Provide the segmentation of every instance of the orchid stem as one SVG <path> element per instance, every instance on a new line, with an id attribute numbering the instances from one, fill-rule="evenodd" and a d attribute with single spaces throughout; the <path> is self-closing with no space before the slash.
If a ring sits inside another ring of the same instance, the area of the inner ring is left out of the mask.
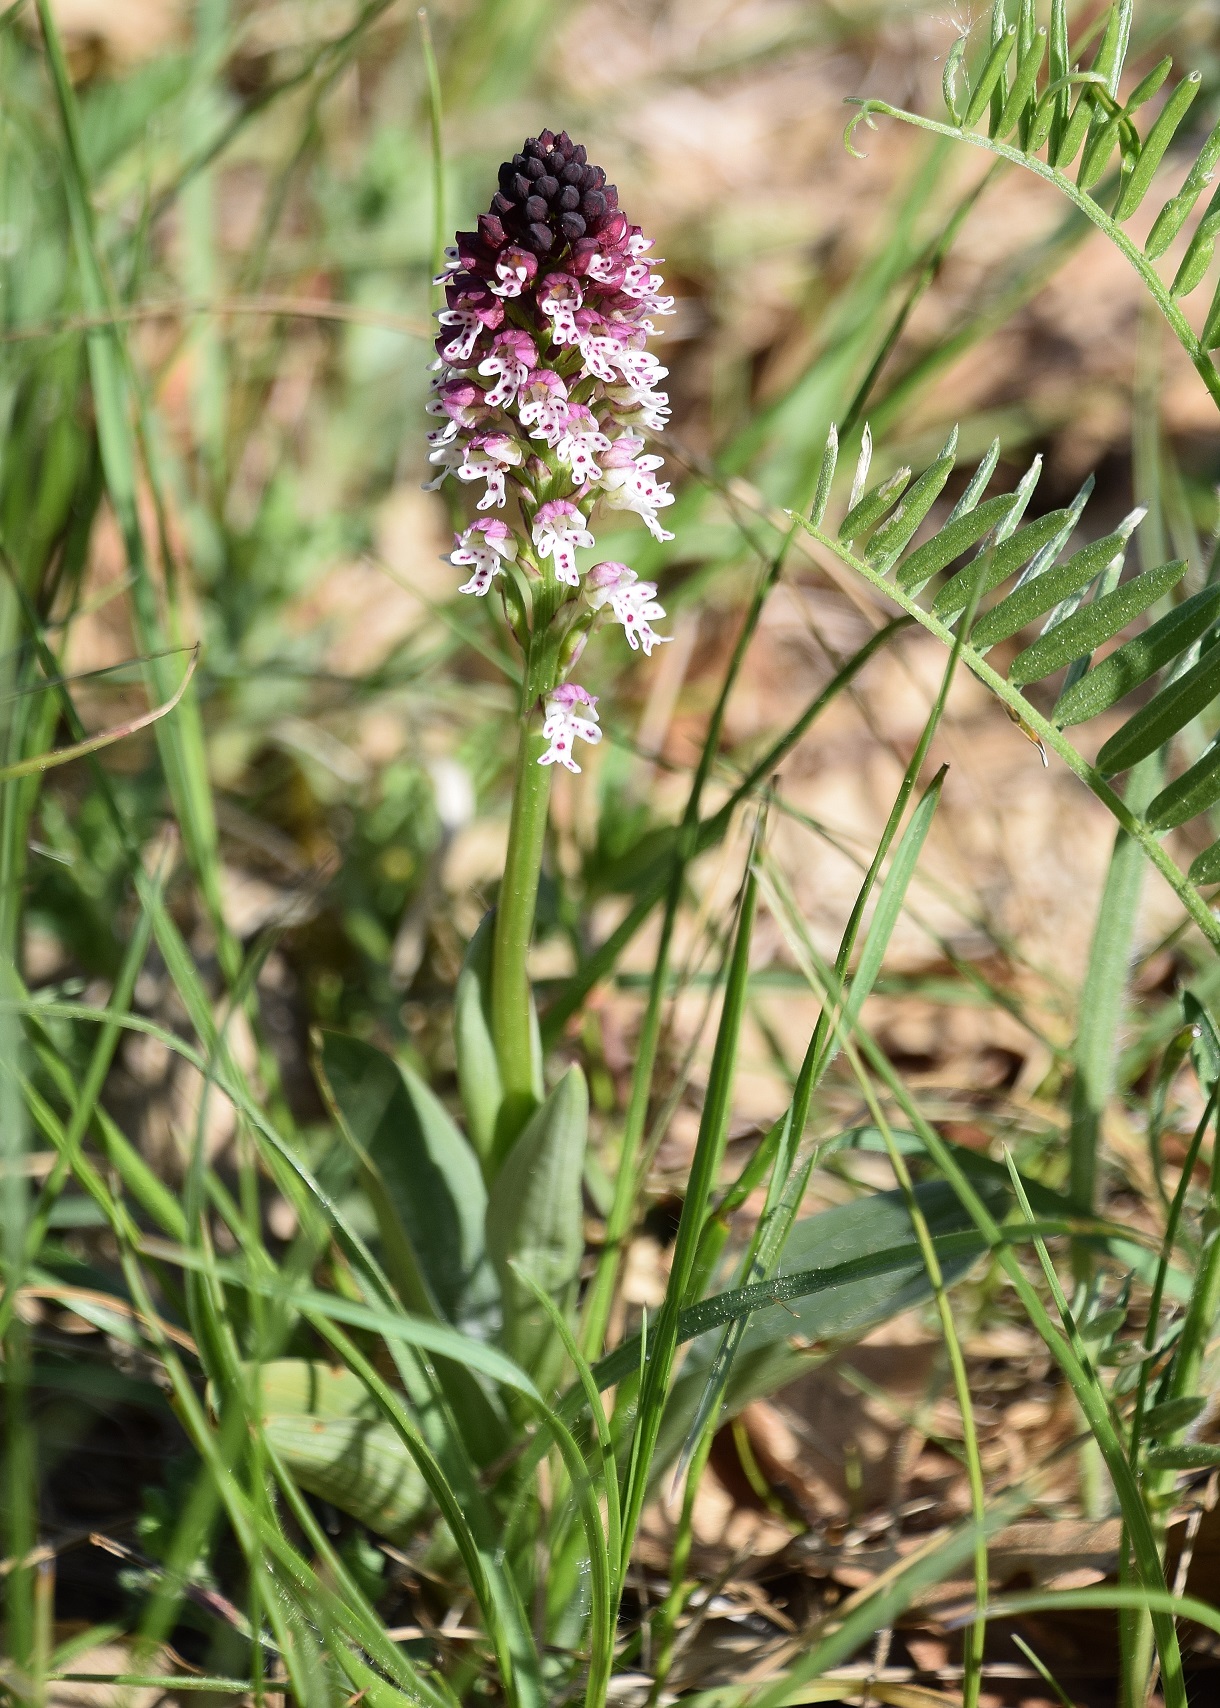
<path id="1" fill-rule="evenodd" d="M 539 1102 L 541 1093 L 539 1051 L 533 1019 L 527 957 L 532 937 L 549 803 L 551 768 L 537 763 L 547 744 L 530 713 L 523 725 L 518 755 L 505 868 L 495 920 L 492 968 L 492 1032 L 504 1092 L 496 1134 L 496 1157 L 501 1161 Z"/>

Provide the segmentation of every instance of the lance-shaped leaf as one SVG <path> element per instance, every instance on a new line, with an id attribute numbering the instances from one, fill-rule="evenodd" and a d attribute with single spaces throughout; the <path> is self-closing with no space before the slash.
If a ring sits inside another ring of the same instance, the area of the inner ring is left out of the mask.
<path id="1" fill-rule="evenodd" d="M 1185 772 L 1166 786 L 1151 802 L 1145 815 L 1146 821 L 1153 829 L 1166 830 L 1182 824 L 1211 807 L 1220 797 L 1220 742 L 1210 748 Z"/>
<path id="2" fill-rule="evenodd" d="M 853 541 L 867 532 L 891 509 L 905 490 L 911 479 L 911 468 L 903 466 L 868 492 L 848 511 L 839 530 L 839 537 L 846 541 Z"/>
<path id="3" fill-rule="evenodd" d="M 1216 584 L 1191 597 L 1092 668 L 1090 672 L 1065 690 L 1054 708 L 1053 721 L 1062 728 L 1081 723 L 1101 714 L 1198 640 L 1220 617 L 1220 584 Z"/>
<path id="4" fill-rule="evenodd" d="M 1101 747 L 1097 762 L 1099 771 L 1108 776 L 1123 771 L 1154 752 L 1208 706 L 1220 691 L 1220 647 L 1213 643 L 1190 669 L 1164 687 L 1112 737 Z"/>
<path id="5" fill-rule="evenodd" d="M 1036 87 L 1037 77 L 1047 48 L 1047 31 L 1043 27 L 1037 31 L 1032 42 L 1022 51 L 1015 76 L 995 134 L 1001 137 L 1008 135 L 1027 114 Z"/>
<path id="6" fill-rule="evenodd" d="M 1137 162 L 1121 193 L 1114 215 L 1116 220 L 1125 221 L 1136 211 L 1151 184 L 1153 176 L 1177 130 L 1198 93 L 1202 80 L 1200 72 L 1192 72 L 1174 88 L 1141 148 Z"/>
<path id="7" fill-rule="evenodd" d="M 1062 564 L 1048 569 L 1042 574 L 1026 581 L 1001 600 L 978 620 L 971 634 L 972 644 L 978 647 L 991 646 L 1013 635 L 1035 619 L 1053 609 L 1063 600 L 1087 585 L 1123 553 L 1131 533 L 1145 512 L 1139 509 L 1132 513 L 1115 532 L 1080 549 Z"/>
<path id="8" fill-rule="evenodd" d="M 1216 166 L 1220 159 L 1220 123 L 1212 130 L 1192 166 L 1180 191 L 1165 204 L 1154 222 L 1145 245 L 1145 254 L 1150 259 L 1156 259 L 1167 250 L 1203 191 L 1211 181 Z"/>
<path id="9" fill-rule="evenodd" d="M 475 1154 L 441 1103 L 418 1076 L 367 1042 L 337 1033 L 325 1033 L 322 1042 L 322 1067 L 343 1119 L 384 1189 L 374 1197 L 386 1253 L 398 1258 L 396 1278 L 407 1302 L 417 1309 L 429 1309 L 455 1323 L 488 1330 L 493 1325 L 498 1301 L 495 1277 L 486 1254 L 483 1231 L 487 1194 Z"/>
<path id="10" fill-rule="evenodd" d="M 1175 299 L 1190 294 L 1205 277 L 1214 256 L 1217 235 L 1220 231 L 1220 193 L 1214 198 L 1193 236 L 1172 283 L 1171 294 Z"/>
<path id="11" fill-rule="evenodd" d="M 884 571 L 891 567 L 912 538 L 944 487 L 955 463 L 958 432 L 956 425 L 938 458 L 918 477 L 893 514 L 876 531 L 869 543 L 868 558 Z"/>
<path id="12" fill-rule="evenodd" d="M 969 127 L 977 122 L 1000 86 L 1007 60 L 1016 42 L 1016 25 L 1008 27 L 993 45 L 973 87 L 963 122 L 964 127 Z"/>
<path id="13" fill-rule="evenodd" d="M 1211 844 L 1198 855 L 1191 864 L 1188 874 L 1191 882 L 1198 886 L 1220 882 L 1220 840 Z"/>
<path id="14" fill-rule="evenodd" d="M 1009 671 L 1009 680 L 1019 685 L 1039 680 L 1076 659 L 1088 655 L 1171 590 L 1180 580 L 1188 567 L 1185 560 L 1177 560 L 1147 571 L 1074 613 L 1020 653 Z"/>
<path id="15" fill-rule="evenodd" d="M 1065 528 L 1069 534 L 1079 516 L 1072 508 L 1066 507 L 1034 519 L 995 547 L 983 572 L 979 594 L 980 598 L 993 590 L 1047 547 L 1055 542 L 1066 543 Z M 953 576 L 937 594 L 932 607 L 934 613 L 947 621 L 959 614 L 970 602 L 979 573 L 977 558 Z"/>
<path id="16" fill-rule="evenodd" d="M 499 1276 L 504 1300 L 503 1344 L 513 1357 L 536 1376 L 542 1389 L 564 1355 L 546 1316 L 519 1274 L 526 1274 L 568 1314 L 572 1307 L 584 1248 L 582 1190 L 588 1119 L 588 1095 L 582 1071 L 574 1065 L 532 1116 L 500 1170 L 486 1212 L 486 1246 Z"/>
<path id="17" fill-rule="evenodd" d="M 390 1540 L 404 1542 L 432 1503 L 425 1481 L 397 1432 L 383 1419 L 365 1385 L 349 1370 L 303 1359 L 280 1359 L 261 1365 L 258 1374 L 263 1430 L 301 1488 L 326 1501 Z"/>
<path id="18" fill-rule="evenodd" d="M 939 532 L 921 546 L 899 567 L 896 577 L 897 584 L 905 590 L 916 592 L 929 580 L 985 537 L 1011 513 L 1017 502 L 1017 493 L 1008 493 L 986 500 L 970 511 L 949 520 Z"/>

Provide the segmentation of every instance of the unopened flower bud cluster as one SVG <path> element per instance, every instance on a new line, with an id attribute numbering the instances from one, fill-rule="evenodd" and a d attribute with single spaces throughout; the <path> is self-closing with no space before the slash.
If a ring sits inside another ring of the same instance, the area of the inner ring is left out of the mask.
<path id="1" fill-rule="evenodd" d="M 589 520 L 597 503 L 638 514 L 658 541 L 670 540 L 657 513 L 674 501 L 668 483 L 656 478 L 663 459 L 647 452 L 643 433 L 663 430 L 670 402 L 659 386 L 669 371 L 644 346 L 657 330 L 652 317 L 673 313 L 673 299 L 660 294 L 663 281 L 646 258 L 652 244 L 618 209 L 616 189 L 565 133 L 543 132 L 500 168 L 498 192 L 474 233 L 461 233 L 447 255 L 433 395 L 427 408 L 444 423 L 428 436 L 436 488 L 450 475 L 483 488 L 476 507 L 482 512 L 505 512 L 511 495 L 523 521 L 518 529 L 497 514 L 484 515 L 456 537 L 450 562 L 470 573 L 459 591 L 483 598 L 508 564 L 563 585 L 585 614 L 565 662 L 571 668 L 598 613 L 606 611 L 646 656 L 664 638 L 651 625 L 664 615 L 654 583 L 640 580 L 627 565 L 605 560 L 582 575 L 576 553 L 596 546 Z M 580 770 L 572 754 L 573 739 L 600 740 L 595 697 L 571 682 L 546 685 L 543 732 L 550 744 L 539 762 Z"/>

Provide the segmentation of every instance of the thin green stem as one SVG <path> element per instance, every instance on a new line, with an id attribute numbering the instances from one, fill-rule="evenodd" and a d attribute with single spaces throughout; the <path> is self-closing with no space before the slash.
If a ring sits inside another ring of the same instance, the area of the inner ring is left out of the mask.
<path id="1" fill-rule="evenodd" d="M 538 763 L 547 745 L 540 731 L 524 723 L 518 753 L 507 852 L 494 929 L 492 976 L 492 1031 L 504 1093 L 497 1130 L 497 1149 L 501 1160 L 539 1101 L 539 1076 L 527 958 L 532 936 L 549 803 L 551 768 Z"/>
<path id="2" fill-rule="evenodd" d="M 676 1527 L 671 1553 L 669 1593 L 657 1613 L 653 1626 L 654 1655 L 652 1684 L 648 1700 L 649 1708 L 655 1708 L 664 1692 L 674 1657 L 678 1623 L 689 1601 L 694 1585 L 686 1579 L 693 1542 L 693 1520 L 694 1504 L 716 1431 L 711 1426 L 704 1430 L 696 1448 L 686 1476 L 681 1513 Z"/>
<path id="3" fill-rule="evenodd" d="M 444 185 L 444 160 L 442 130 L 442 99 L 439 73 L 427 9 L 421 6 L 417 14 L 427 83 L 431 147 L 433 235 L 432 256 L 433 276 L 439 275 L 443 266 L 446 231 Z M 443 287 L 433 285 L 434 302 L 439 302 Z"/>

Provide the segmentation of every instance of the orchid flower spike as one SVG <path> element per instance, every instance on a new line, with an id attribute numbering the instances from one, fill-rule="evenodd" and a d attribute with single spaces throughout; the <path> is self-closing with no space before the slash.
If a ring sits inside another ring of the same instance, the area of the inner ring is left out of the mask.
<path id="1" fill-rule="evenodd" d="M 517 564 L 516 587 L 503 577 L 505 611 L 528 660 L 533 654 L 530 601 L 522 599 L 520 576 L 551 578 L 552 597 L 535 604 L 549 623 L 562 623 L 564 643 L 536 655 L 561 660 L 538 685 L 548 746 L 539 763 L 577 770 L 571 743 L 600 740 L 595 697 L 561 678 L 574 666 L 597 619 L 587 615 L 573 625 L 571 603 L 584 597 L 586 611 L 608 609 L 634 649 L 649 655 L 665 638 L 651 625 L 665 614 L 654 582 L 640 580 L 626 564 L 604 561 L 582 578 L 576 551 L 595 547 L 592 519 L 597 506 L 636 514 L 658 542 L 672 539 L 658 515 L 675 500 L 643 435 L 662 432 L 671 410 L 661 383 L 669 372 L 646 347 L 660 317 L 674 313 L 648 239 L 619 209 L 617 189 L 566 134 L 543 131 L 500 167 L 497 191 L 474 231 L 458 233 L 437 282 L 445 288 L 429 412 L 441 421 L 428 438 L 431 489 L 450 478 L 482 485 L 476 508 L 502 514 L 477 520 L 456 535 L 451 564 L 470 572 L 458 591 L 482 599 L 510 561 Z"/>

